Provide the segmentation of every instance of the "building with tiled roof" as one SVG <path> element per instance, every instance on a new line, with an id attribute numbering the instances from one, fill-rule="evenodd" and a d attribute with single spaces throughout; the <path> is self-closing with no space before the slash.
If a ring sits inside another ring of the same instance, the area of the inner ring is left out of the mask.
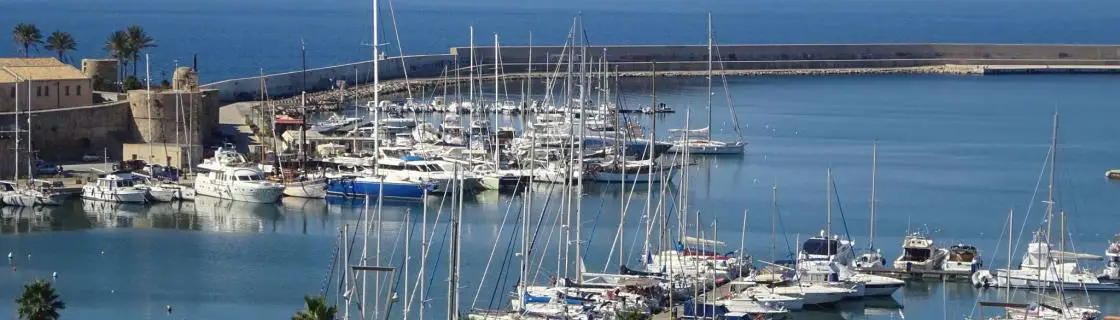
<path id="1" fill-rule="evenodd" d="M 0 58 L 0 112 L 10 112 L 14 110 L 18 100 L 20 112 L 28 109 L 28 102 L 33 110 L 40 110 L 93 105 L 93 95 L 91 78 L 72 66 L 64 63 L 54 58 Z"/>

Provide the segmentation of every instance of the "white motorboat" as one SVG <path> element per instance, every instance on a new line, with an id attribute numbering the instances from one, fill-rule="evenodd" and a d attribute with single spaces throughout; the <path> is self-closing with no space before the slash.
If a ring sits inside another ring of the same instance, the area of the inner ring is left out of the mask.
<path id="1" fill-rule="evenodd" d="M 908 235 L 904 238 L 902 246 L 903 252 L 894 262 L 893 266 L 896 270 L 911 271 L 917 271 L 938 270 L 941 266 L 943 261 L 948 254 L 947 250 L 936 246 L 934 240 L 923 234 L 915 232 Z"/>
<path id="2" fill-rule="evenodd" d="M 856 293 L 854 289 L 826 285 L 824 284 L 804 282 L 791 282 L 767 288 L 765 290 L 771 293 L 801 299 L 803 306 L 816 306 L 832 304 L 842 300 Z"/>
<path id="3" fill-rule="evenodd" d="M 1097 276 L 1079 266 L 1078 261 L 1083 260 L 1102 260 L 1101 256 L 1060 251 L 1053 248 L 1045 239 L 1041 232 L 1036 232 L 1033 241 L 1029 243 L 1018 269 L 998 269 L 993 272 L 982 270 L 978 271 L 972 275 L 973 285 L 1051 290 L 1075 290 L 1120 292 L 1120 284 L 1109 282 L 1101 282 Z"/>
<path id="4" fill-rule="evenodd" d="M 441 192 L 452 190 L 452 183 L 458 179 L 465 191 L 473 191 L 481 187 L 481 178 L 466 167 L 454 170 L 459 164 L 429 160 L 415 155 L 405 155 L 408 149 L 383 147 L 381 151 L 383 156 L 376 161 L 377 174 L 386 176 L 391 180 L 407 181 L 430 184 L 434 186 L 434 190 Z"/>
<path id="5" fill-rule="evenodd" d="M 85 199 L 112 202 L 131 203 L 147 203 L 149 200 L 148 193 L 148 189 L 135 186 L 136 179 L 129 172 L 114 172 L 116 173 L 105 174 L 99 177 L 95 182 L 84 185 L 82 189 L 82 196 Z"/>
<path id="6" fill-rule="evenodd" d="M 856 257 L 853 261 L 853 267 L 860 269 L 869 269 L 882 268 L 886 266 L 885 258 L 879 250 L 869 250 Z"/>
<path id="7" fill-rule="evenodd" d="M 197 194 L 222 199 L 259 203 L 270 203 L 277 202 L 283 194 L 284 186 L 266 180 L 263 171 L 252 166 L 236 167 L 228 166 L 217 170 L 211 170 L 196 177 L 194 188 Z"/>
<path id="8" fill-rule="evenodd" d="M 229 200 L 262 203 L 272 203 L 278 201 L 283 194 L 284 185 L 267 181 L 262 170 L 255 164 L 249 162 L 238 152 L 220 147 L 211 158 L 206 159 L 196 167 L 205 171 L 196 176 L 193 187 L 195 194 Z"/>
<path id="9" fill-rule="evenodd" d="M 973 246 L 965 244 L 952 245 L 948 250 L 948 254 L 941 266 L 941 270 L 967 272 L 971 273 L 977 271 L 982 267 L 983 263 L 978 249 Z"/>
<path id="10" fill-rule="evenodd" d="M 725 299 L 736 300 L 755 301 L 771 305 L 780 306 L 791 311 L 797 311 L 803 309 L 804 305 L 804 301 L 800 297 L 785 296 L 771 292 L 770 289 L 755 282 L 747 281 L 732 281 L 729 285 L 737 292 L 729 294 Z"/>
<path id="11" fill-rule="evenodd" d="M 354 117 L 349 117 L 341 116 L 336 114 L 325 120 L 311 125 L 310 130 L 318 132 L 327 132 L 336 130 L 342 127 L 356 122 L 362 119 Z"/>
<path id="12" fill-rule="evenodd" d="M 1111 240 L 1105 251 L 1106 265 L 1099 278 L 1101 281 L 1120 282 L 1120 233 Z"/>

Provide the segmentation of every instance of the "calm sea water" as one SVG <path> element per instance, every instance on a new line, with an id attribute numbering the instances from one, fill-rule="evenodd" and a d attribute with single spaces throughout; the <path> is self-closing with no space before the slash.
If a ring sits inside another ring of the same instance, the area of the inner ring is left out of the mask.
<path id="1" fill-rule="evenodd" d="M 1104 170 L 1117 166 L 1116 125 L 1119 78 L 1111 76 L 1005 76 L 995 77 L 875 76 L 871 77 L 768 77 L 730 80 L 737 110 L 749 143 L 747 156 L 703 159 L 691 170 L 690 207 L 701 212 L 701 228 L 718 227 L 714 236 L 738 247 L 744 210 L 749 224 L 745 246 L 759 258 L 781 257 L 795 241 L 825 228 L 826 168 L 832 166 L 840 201 L 833 211 L 835 232 L 847 231 L 861 247 L 867 245 L 871 143 L 879 140 L 878 212 L 875 245 L 893 258 L 906 231 L 927 230 L 943 244 L 961 241 L 979 245 L 989 265 L 1006 263 L 1005 219 L 1008 209 L 1016 210 L 1016 237 L 1024 221 L 1028 230 L 1042 223 L 1041 194 L 1034 193 L 1049 145 L 1051 113 L 1062 112 L 1058 191 L 1076 251 L 1099 253 L 1118 226 L 1110 222 L 1120 187 L 1101 178 Z M 63 316 L 82 319 L 157 318 L 211 319 L 288 317 L 302 306 L 301 296 L 323 291 L 340 226 L 358 222 L 359 204 L 288 200 L 281 205 L 254 205 L 211 200 L 178 206 L 128 207 L 75 203 L 60 208 L 32 209 L 3 208 L 0 250 L 13 252 L 15 270 L 0 272 L 0 314 L 12 314 L 21 283 L 58 272 L 56 283 L 68 307 Z M 524 43 L 532 30 L 535 43 L 560 44 L 572 17 L 582 11 L 593 43 L 700 43 L 704 38 L 704 12 L 711 10 L 722 43 L 973 42 L 1105 43 L 1115 41 L 1110 26 L 1120 15 L 1116 2 L 1097 0 L 1073 1 L 891 1 L 881 0 L 709 1 L 698 3 L 630 0 L 527 3 L 509 0 L 470 2 L 427 0 L 395 4 L 405 54 L 444 52 L 448 46 L 467 44 L 467 25 L 474 24 L 480 39 L 500 31 L 505 43 Z M 185 2 L 0 0 L 0 27 L 31 21 L 48 33 L 56 29 L 72 32 L 80 45 L 76 56 L 102 56 L 101 43 L 113 29 L 142 24 L 160 45 L 152 50 L 153 70 L 169 70 L 177 57 L 185 64 L 195 52 L 206 80 L 298 69 L 300 37 L 307 41 L 309 66 L 355 61 L 369 56 L 369 2 L 248 1 L 232 3 L 210 0 Z M 511 196 L 485 192 L 467 201 L 464 217 L 462 307 L 505 307 L 504 294 L 514 283 L 509 269 L 496 281 L 503 263 L 518 264 L 506 251 L 519 208 L 506 209 Z M 966 285 L 916 281 L 887 301 L 848 302 L 835 311 L 799 314 L 805 318 L 938 319 L 971 315 L 979 292 Z M 631 265 L 637 258 L 645 189 L 621 200 L 618 186 L 588 186 L 582 208 L 587 268 L 603 270 L 618 225 L 620 202 L 630 201 L 621 245 Z M 419 225 L 412 226 L 415 239 L 404 240 L 405 217 L 421 220 L 422 205 L 386 205 L 383 214 L 381 263 L 402 266 L 404 242 L 411 242 L 411 269 L 419 266 Z M 701 126 L 705 91 L 698 80 L 659 81 L 658 98 L 681 110 L 695 106 L 693 126 Z M 446 318 L 446 251 L 431 252 L 427 317 Z M 541 187 L 534 194 L 536 220 L 548 198 L 552 199 L 537 237 L 554 252 L 558 241 L 554 223 L 560 188 Z M 446 247 L 446 213 L 427 227 L 434 247 Z M 770 198 L 773 186 L 779 186 L 778 244 L 772 246 Z M 713 127 L 719 136 L 730 137 L 727 108 L 717 102 Z M 1091 295 L 1107 314 L 1120 312 L 1116 295 Z M 555 272 L 555 253 L 532 258 L 543 265 L 540 281 Z M 684 113 L 660 117 L 661 128 L 683 127 Z M 626 100 L 643 104 L 649 94 L 631 90 Z M 430 202 L 430 221 L 435 221 L 439 198 Z M 491 266 L 486 281 L 480 280 L 488 261 Z M 0 48 L 0 55 L 14 54 L 10 46 Z M 387 32 L 392 53 L 397 41 Z"/>
<path id="2" fill-rule="evenodd" d="M 757 257 L 769 260 L 774 246 L 779 259 L 789 252 L 786 245 L 825 229 L 826 168 L 832 166 L 840 203 L 834 207 L 834 232 L 849 233 L 860 247 L 867 245 L 871 141 L 879 140 L 878 212 L 875 245 L 891 258 L 900 253 L 901 239 L 908 231 L 926 230 L 944 245 L 961 241 L 979 245 L 989 266 L 1006 264 L 1005 220 L 1008 209 L 1016 209 L 1016 237 L 1024 221 L 1029 230 L 1043 223 L 1040 199 L 1032 197 L 1048 149 L 1052 111 L 1061 111 L 1062 127 L 1057 186 L 1074 249 L 1099 254 L 1118 227 L 1109 222 L 1119 202 L 1120 185 L 1106 181 L 1101 174 L 1119 158 L 1112 119 L 1120 114 L 1111 104 L 1119 97 L 1120 78 L 1109 76 L 1001 76 L 997 77 L 875 76 L 871 77 L 773 77 L 732 80 L 731 89 L 750 144 L 745 157 L 706 158 L 690 170 L 689 206 L 700 214 L 700 228 L 737 248 L 745 209 L 748 226 L 745 247 Z M 340 226 L 357 224 L 361 205 L 287 199 L 280 205 L 257 205 L 204 199 L 193 204 L 126 207 L 77 202 L 57 209 L 4 209 L 0 251 L 13 251 L 16 271 L 0 272 L 0 301 L 14 300 L 21 283 L 58 272 L 57 286 L 68 306 L 64 316 L 85 319 L 150 318 L 284 318 L 301 307 L 301 295 L 323 291 Z M 484 192 L 468 200 L 464 214 L 462 307 L 506 307 L 505 295 L 515 282 L 517 259 L 508 251 L 520 206 L 510 196 Z M 845 303 L 837 310 L 799 314 L 799 318 L 938 319 L 971 315 L 979 292 L 966 284 L 941 285 L 935 281 L 911 283 L 891 299 Z M 597 185 L 584 189 L 583 236 L 587 268 L 604 270 L 620 218 L 620 202 L 630 202 L 622 239 L 624 254 L 631 265 L 638 261 L 646 193 L 644 185 L 621 200 L 619 186 Z M 422 204 L 384 206 L 380 263 L 403 267 L 405 243 L 411 243 L 410 282 L 415 282 L 420 258 Z M 436 218 L 441 199 L 430 200 L 427 230 L 433 246 L 424 283 L 430 288 L 426 317 L 442 319 L 446 315 L 447 213 Z M 549 248 L 544 256 L 534 255 L 531 261 L 542 265 L 538 283 L 556 272 L 556 214 L 563 188 L 543 186 L 535 189 L 533 223 L 542 218 L 537 245 Z M 659 98 L 683 110 L 688 104 L 702 104 L 702 82 L 659 81 Z M 775 183 L 779 189 L 778 242 L 772 247 L 770 197 Z M 1090 295 L 1108 313 L 1120 312 L 1116 295 Z M 682 126 L 683 113 L 658 119 L 666 126 Z M 404 239 L 406 215 L 411 217 L 413 240 Z M 714 107 L 715 118 L 728 119 L 726 107 Z M 649 98 L 640 92 L 631 92 L 628 101 Z M 0 314 L 10 312 L 11 304 L 0 303 Z M 168 303 L 174 307 L 171 317 L 163 310 Z M 480 280 L 488 262 L 490 266 L 486 281 Z M 713 127 L 728 129 L 721 119 Z M 370 240 L 371 257 L 378 244 Z M 400 303 L 392 306 L 399 317 Z"/>
<path id="3" fill-rule="evenodd" d="M 574 16 L 581 13 L 592 44 L 701 44 L 706 40 L 705 13 L 711 11 L 718 40 L 722 43 L 865 43 L 894 42 L 1115 43 L 1113 25 L 1120 17 L 1120 3 L 1106 0 L 837 0 L 713 0 L 681 2 L 668 0 L 548 1 L 487 0 L 479 1 L 413 0 L 394 3 L 391 12 L 389 1 L 382 1 L 382 43 L 389 54 L 419 54 L 446 53 L 450 46 L 469 44 L 468 26 L 475 25 L 478 44 L 491 45 L 492 33 L 500 33 L 504 45 L 525 44 L 531 31 L 536 44 L 562 44 Z M 106 56 L 103 46 L 110 33 L 134 24 L 143 26 L 159 45 L 151 50 L 153 77 L 161 80 L 177 60 L 186 65 L 196 53 L 204 82 L 252 75 L 300 69 L 300 39 L 306 43 L 309 67 L 357 61 L 371 57 L 372 27 L 372 1 L 326 1 L 266 0 L 226 1 L 60 0 L 56 1 L 0 0 L 0 27 L 4 31 L 21 22 L 36 23 L 45 35 L 56 30 L 71 32 L 79 45 L 73 58 Z M 0 56 L 14 55 L 14 45 L 0 46 Z M 398 42 L 392 24 L 394 10 L 400 37 Z M 36 54 L 53 55 L 42 50 Z"/>

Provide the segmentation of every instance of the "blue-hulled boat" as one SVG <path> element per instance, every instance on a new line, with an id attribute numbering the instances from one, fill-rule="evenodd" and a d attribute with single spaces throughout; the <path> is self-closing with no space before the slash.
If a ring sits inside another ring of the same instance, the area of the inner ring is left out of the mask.
<path id="1" fill-rule="evenodd" d="M 428 193 L 434 193 L 440 191 L 436 186 L 429 183 L 424 183 L 384 179 L 379 177 L 356 175 L 343 175 L 328 179 L 326 188 L 329 195 L 349 197 L 364 197 L 368 195 L 373 197 L 382 196 L 387 199 L 398 199 L 419 200 L 423 198 L 426 189 Z"/>

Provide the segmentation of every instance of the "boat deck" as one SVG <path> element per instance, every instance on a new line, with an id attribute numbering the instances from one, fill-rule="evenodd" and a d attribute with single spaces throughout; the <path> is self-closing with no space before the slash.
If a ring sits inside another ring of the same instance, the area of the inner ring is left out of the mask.
<path id="1" fill-rule="evenodd" d="M 936 279 L 950 281 L 971 281 L 971 277 L 972 273 L 968 271 L 929 270 L 914 270 L 908 271 L 891 268 L 880 267 L 874 268 L 857 268 L 857 271 L 870 274 L 890 277 L 903 280 Z"/>

